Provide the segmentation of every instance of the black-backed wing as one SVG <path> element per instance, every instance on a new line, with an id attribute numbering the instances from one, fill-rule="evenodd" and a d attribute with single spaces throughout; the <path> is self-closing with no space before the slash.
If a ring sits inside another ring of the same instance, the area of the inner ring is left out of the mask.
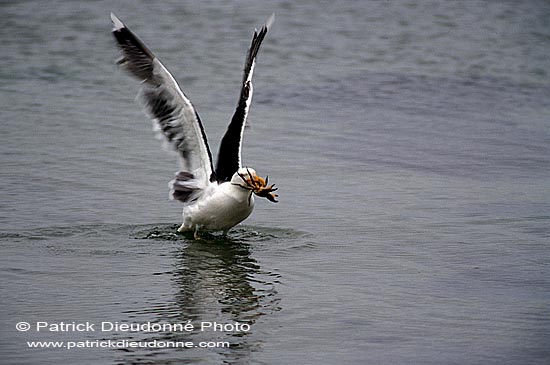
<path id="1" fill-rule="evenodd" d="M 209 149 L 205 132 L 198 114 L 190 101 L 183 92 L 173 77 L 160 61 L 133 32 L 128 29 L 112 12 L 111 17 L 114 27 L 113 34 L 122 52 L 122 57 L 117 63 L 135 77 L 141 81 L 141 89 L 138 96 L 146 111 L 153 121 L 156 127 L 180 156 L 182 170 L 176 174 L 176 178 L 171 182 L 172 190 L 172 197 L 183 202 L 190 202 L 196 200 L 202 190 L 214 179 L 211 153 Z"/>
<path id="2" fill-rule="evenodd" d="M 257 55 L 261 44 L 270 27 L 274 20 L 274 15 L 270 15 L 264 26 L 258 31 L 255 31 L 250 48 L 246 57 L 241 91 L 237 107 L 230 123 L 221 141 L 217 159 L 216 172 L 217 179 L 222 182 L 231 180 L 232 175 L 241 167 L 241 151 L 243 135 L 252 98 L 253 91 L 252 80 Z"/>

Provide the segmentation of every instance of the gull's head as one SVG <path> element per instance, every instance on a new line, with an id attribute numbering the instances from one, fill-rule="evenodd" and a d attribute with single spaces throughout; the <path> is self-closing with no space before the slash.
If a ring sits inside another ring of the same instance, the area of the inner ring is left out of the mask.
<path id="1" fill-rule="evenodd" d="M 242 188 L 251 191 L 258 196 L 266 198 L 272 202 L 278 202 L 276 199 L 279 195 L 272 193 L 278 189 L 274 188 L 274 184 L 268 186 L 268 176 L 264 180 L 262 177 L 258 176 L 255 170 L 247 167 L 243 167 L 238 170 L 232 177 L 231 184 L 240 186 Z"/>

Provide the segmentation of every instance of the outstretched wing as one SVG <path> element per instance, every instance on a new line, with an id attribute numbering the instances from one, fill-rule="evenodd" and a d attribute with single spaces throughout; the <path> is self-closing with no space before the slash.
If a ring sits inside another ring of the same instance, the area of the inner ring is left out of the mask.
<path id="1" fill-rule="evenodd" d="M 268 19 L 263 27 L 259 31 L 255 31 L 245 62 L 241 93 L 236 110 L 229 125 L 227 130 L 222 139 L 219 150 L 216 168 L 216 176 L 219 181 L 229 181 L 234 173 L 241 167 L 241 149 L 244 130 L 253 94 L 252 78 L 258 52 L 261 44 L 270 27 L 274 20 L 274 15 L 271 15 Z"/>
<path id="2" fill-rule="evenodd" d="M 122 57 L 117 63 L 142 82 L 142 87 L 138 96 L 146 111 L 153 121 L 156 127 L 180 156 L 182 169 L 171 183 L 172 187 L 172 197 L 177 200 L 188 202 L 196 199 L 200 193 L 210 182 L 215 180 L 213 172 L 212 157 L 209 149 L 205 132 L 198 114 L 190 101 L 182 91 L 173 77 L 160 61 L 143 43 L 139 38 L 118 19 L 112 12 L 111 17 L 114 27 L 113 34 L 122 52 Z"/>

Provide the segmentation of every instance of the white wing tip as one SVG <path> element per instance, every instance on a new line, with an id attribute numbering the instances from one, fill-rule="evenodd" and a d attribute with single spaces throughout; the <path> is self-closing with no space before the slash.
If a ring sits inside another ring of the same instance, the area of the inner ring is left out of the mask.
<path id="1" fill-rule="evenodd" d="M 110 17 L 111 15 L 111 20 L 114 26 L 113 31 L 116 31 L 121 29 L 125 27 L 124 23 L 112 12 L 111 11 Z"/>
<path id="2" fill-rule="evenodd" d="M 265 26 L 268 30 L 272 25 L 274 23 L 275 17 L 275 13 L 272 13 L 268 18 L 266 21 Z"/>

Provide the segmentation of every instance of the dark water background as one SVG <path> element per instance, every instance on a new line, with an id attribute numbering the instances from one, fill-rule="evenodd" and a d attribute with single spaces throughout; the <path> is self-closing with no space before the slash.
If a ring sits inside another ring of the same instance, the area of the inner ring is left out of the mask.
<path id="1" fill-rule="evenodd" d="M 363 1 L 281 1 L 225 1 L 0 1 L 2 58 L 0 72 L 1 163 L 0 178 L 0 364 L 181 364 L 185 363 L 324 364 L 393 363 L 442 364 L 546 364 L 550 356 L 550 6 L 547 1 Z M 258 201 L 254 214 L 226 238 L 214 237 L 198 242 L 173 234 L 182 208 L 167 199 L 167 184 L 178 165 L 153 137 L 150 124 L 133 101 L 139 85 L 113 65 L 118 55 L 110 34 L 109 11 L 117 13 L 167 65 L 197 107 L 215 152 L 237 100 L 243 60 L 253 31 L 274 11 L 277 19 L 261 50 L 255 76 L 255 95 L 243 151 L 244 162 L 280 186 L 280 204 Z M 16 322 L 58 321 L 179 322 L 190 321 L 244 322 L 252 325 L 248 333 L 40 333 L 15 331 Z M 83 341 L 100 339 L 230 341 L 230 349 L 74 349 L 28 349 L 25 341 L 38 339 Z"/>

